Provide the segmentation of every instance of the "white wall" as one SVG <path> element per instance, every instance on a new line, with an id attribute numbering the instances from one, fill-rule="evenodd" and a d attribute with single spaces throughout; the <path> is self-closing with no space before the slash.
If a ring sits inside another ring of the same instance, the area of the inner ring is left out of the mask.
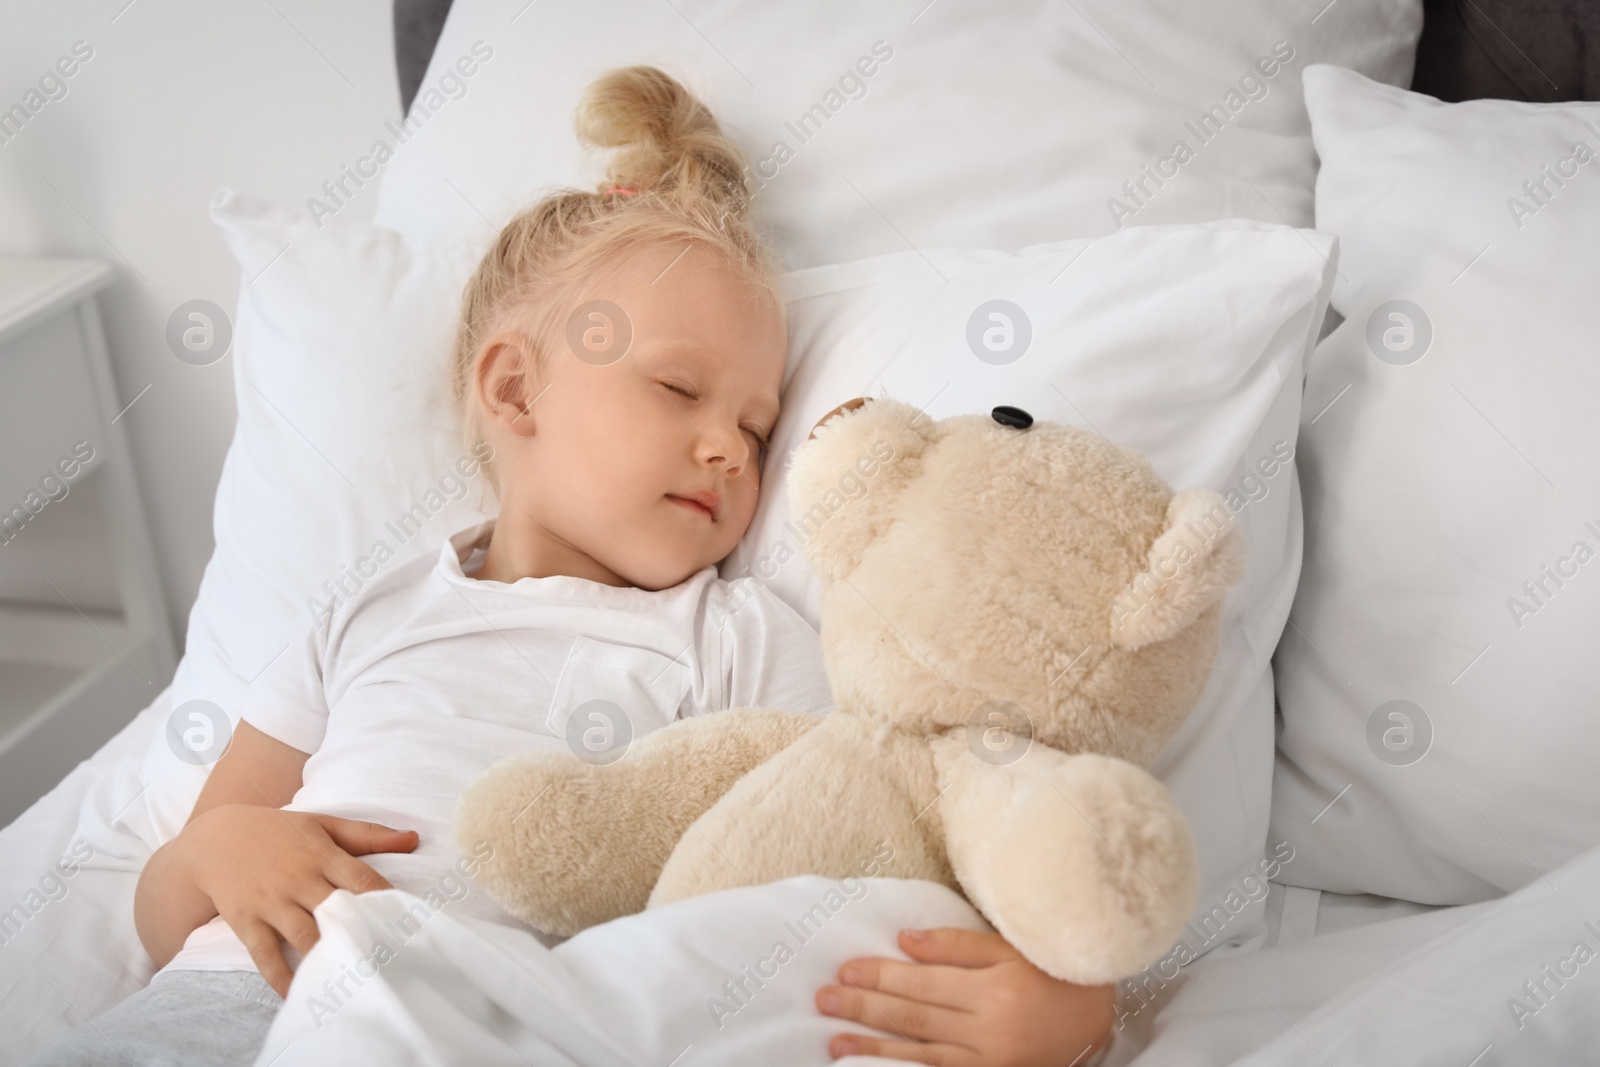
<path id="1" fill-rule="evenodd" d="M 150 386 L 124 417 L 152 526 L 162 576 L 179 640 L 213 544 L 210 512 L 235 420 L 231 356 L 204 368 L 181 363 L 166 347 L 165 324 L 174 307 L 193 298 L 209 299 L 232 312 L 237 300 L 238 270 L 206 211 L 210 195 L 225 185 L 298 206 L 363 151 L 400 111 L 388 0 L 94 0 L 90 2 L 7 0 L 0 11 L 0 111 L 20 102 L 79 40 L 93 53 L 65 83 L 67 94 L 44 104 L 0 150 L 0 256 L 90 256 L 115 265 L 117 281 L 99 297 L 122 405 Z M 81 536 L 48 537 L 0 563 L 0 597 L 30 598 L 42 566 L 93 605 L 116 603 L 107 568 L 83 565 Z M 377 185 L 370 182 L 340 217 L 370 219 Z M 95 519 L 92 506 L 63 513 L 59 521 Z"/>

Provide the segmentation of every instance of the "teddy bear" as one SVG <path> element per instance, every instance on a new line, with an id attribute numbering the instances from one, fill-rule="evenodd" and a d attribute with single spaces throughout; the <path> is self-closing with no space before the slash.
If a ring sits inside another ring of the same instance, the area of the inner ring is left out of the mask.
<path id="1" fill-rule="evenodd" d="M 1035 421 L 1018 407 L 936 420 L 897 400 L 880 399 L 826 418 L 791 458 L 789 504 L 805 557 L 822 583 L 820 640 L 835 707 L 824 714 L 753 708 L 686 718 L 633 741 L 621 758 L 601 766 L 565 752 L 515 756 L 490 767 L 458 800 L 455 831 L 461 849 L 489 844 L 495 857 L 475 877 L 508 911 L 540 930 L 567 936 L 604 921 L 698 895 L 805 874 L 844 878 L 869 866 L 890 877 L 934 880 L 959 892 L 1034 965 L 1062 980 L 1095 985 L 1135 974 L 1170 950 L 1196 905 L 1196 854 L 1180 808 L 1148 769 L 1199 697 L 1218 650 L 1223 596 L 1244 570 L 1244 542 L 1222 497 L 1208 490 L 1172 491 L 1142 456 L 1076 427 Z M 877 460 L 871 481 L 846 476 Z"/>

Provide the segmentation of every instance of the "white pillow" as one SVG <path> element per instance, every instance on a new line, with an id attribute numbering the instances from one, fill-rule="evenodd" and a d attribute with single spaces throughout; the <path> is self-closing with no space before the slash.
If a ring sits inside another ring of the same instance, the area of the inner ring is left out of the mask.
<path id="1" fill-rule="evenodd" d="M 1280 880 L 1340 892 L 1370 892 L 1434 904 L 1471 903 L 1517 888 L 1600 842 L 1600 798 L 1593 765 L 1600 748 L 1600 466 L 1600 364 L 1595 357 L 1600 325 L 1600 105 L 1473 101 L 1449 105 L 1332 67 L 1312 67 L 1304 76 L 1321 170 L 1316 191 L 1318 227 L 1339 235 L 1343 252 L 1332 303 L 1346 319 L 1316 350 L 1308 376 L 1298 460 L 1306 491 L 1306 568 L 1276 665 L 1283 724 L 1271 832 L 1295 843 L 1298 855 Z M 1526 182 L 1546 189 L 1535 201 Z"/>
<path id="2" fill-rule="evenodd" d="M 761 507 L 750 533 L 723 570 L 730 578 L 746 566 L 815 621 L 815 581 L 799 557 L 768 573 L 784 520 L 786 458 L 820 415 L 845 398 L 882 392 L 925 405 L 931 417 L 1013 403 L 1038 416 L 1095 428 L 1146 455 L 1176 488 L 1209 487 L 1232 494 L 1250 551 L 1248 582 L 1230 596 L 1219 663 L 1197 709 L 1156 768 L 1186 810 L 1199 848 L 1203 886 L 1194 951 L 1261 933 L 1261 897 L 1252 890 L 1264 844 L 1270 771 L 1272 687 L 1267 665 L 1299 574 L 1299 509 L 1290 465 L 1304 360 L 1326 308 L 1333 241 L 1325 234 L 1239 220 L 1188 227 L 1138 227 L 1105 238 L 1003 252 L 942 250 L 900 254 L 790 274 L 791 359 Z M 443 375 L 461 287 L 473 264 L 462 255 L 417 256 L 399 233 L 330 220 L 319 229 L 287 210 L 224 190 L 212 210 L 240 261 L 244 279 L 235 351 L 241 419 L 217 495 L 217 547 L 191 618 L 191 641 L 173 686 L 174 728 L 154 741 L 145 761 L 151 845 L 166 840 L 180 828 L 210 767 L 181 759 L 183 731 L 204 728 L 183 710 L 204 699 L 228 712 L 236 697 L 313 617 L 324 588 L 384 539 L 397 560 L 435 551 L 445 533 L 484 516 L 478 491 L 449 502 L 438 484 L 463 456 Z M 1029 319 L 1030 346 L 1008 365 L 980 360 L 966 339 L 979 303 L 1011 299 Z M 415 504 L 443 502 L 422 534 L 400 544 L 390 525 Z"/>
<path id="3" fill-rule="evenodd" d="M 1155 767 L 1187 815 L 1201 861 L 1201 902 L 1188 943 L 1195 953 L 1263 932 L 1259 865 L 1266 842 L 1273 740 L 1273 690 L 1270 661 L 1294 593 L 1300 563 L 1300 509 L 1292 463 L 1305 359 L 1316 339 L 1332 282 L 1334 241 L 1329 235 L 1240 219 L 1190 226 L 1129 228 L 1105 238 L 1032 246 L 1016 254 L 946 249 L 901 253 L 786 275 L 790 321 L 790 363 L 762 497 L 750 531 L 722 567 L 725 577 L 753 575 L 816 624 L 821 590 L 788 523 L 785 458 L 804 440 L 817 420 L 850 396 L 888 395 L 924 408 L 932 419 L 1012 404 L 1036 417 L 1097 431 L 1121 446 L 1139 450 L 1175 489 L 1208 488 L 1223 492 L 1239 518 L 1249 552 L 1246 578 L 1226 600 L 1222 642 L 1216 668 L 1196 708 Z M 996 342 L 1012 341 L 1007 351 L 989 351 L 983 335 Z M 982 578 L 982 561 L 973 560 L 973 579 Z"/>
<path id="4" fill-rule="evenodd" d="M 583 155 L 573 134 L 573 114 L 583 88 L 606 68 L 652 62 L 686 82 L 736 136 L 759 182 L 758 213 L 793 268 L 837 263 L 913 247 L 1019 248 L 1039 241 L 1108 234 L 1123 225 L 1206 221 L 1234 216 L 1310 227 L 1315 164 L 1298 76 L 1308 62 L 1337 62 L 1399 86 L 1409 85 L 1422 16 L 1420 0 L 1344 0 L 1285 7 L 1274 0 L 1173 0 L 1044 2 L 1035 0 L 930 5 L 927 0 L 729 3 L 604 0 L 581 4 L 527 4 L 526 0 L 455 0 L 407 126 L 381 134 L 389 161 L 357 166 L 383 175 L 376 221 L 430 241 L 452 242 L 469 233 L 486 245 L 499 225 L 546 187 L 593 182 L 602 160 Z M 1147 194 L 1128 195 L 1122 185 L 1143 180 Z"/>
<path id="5" fill-rule="evenodd" d="M 217 490 L 214 518 L 215 548 L 190 615 L 187 646 L 173 681 L 171 724 L 152 744 L 145 765 L 151 845 L 167 840 L 180 829 L 237 716 L 236 704 L 250 683 L 336 599 L 341 605 L 373 576 L 419 554 L 437 554 L 445 536 L 482 517 L 485 486 L 476 458 L 463 447 L 446 374 L 461 291 L 476 261 L 442 250 L 415 257 L 401 235 L 379 227 L 325 222 L 320 229 L 299 213 L 223 189 L 213 199 L 211 211 L 240 264 L 242 277 L 233 351 L 238 421 Z"/>

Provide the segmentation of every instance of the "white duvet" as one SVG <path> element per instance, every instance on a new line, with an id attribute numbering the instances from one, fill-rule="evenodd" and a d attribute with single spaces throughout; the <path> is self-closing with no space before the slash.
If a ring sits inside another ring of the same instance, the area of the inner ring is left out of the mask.
<path id="1" fill-rule="evenodd" d="M 903 925 L 988 927 L 961 898 L 934 883 L 881 879 L 860 880 L 852 897 L 840 882 L 804 876 L 768 886 L 727 891 L 597 926 L 549 950 L 529 934 L 431 909 L 421 899 L 398 890 L 356 896 L 339 890 L 316 910 L 323 938 L 303 963 L 257 1063 L 339 1065 L 374 1061 L 397 1066 L 430 1064 L 692 1065 L 828 1063 L 827 1039 L 842 1027 L 810 1006 L 812 996 L 852 954 L 893 954 L 896 929 Z"/>
<path id="2" fill-rule="evenodd" d="M 305 960 L 257 1064 L 393 1064 L 827 1064 L 826 1040 L 841 1024 L 815 1013 L 810 997 L 850 954 L 894 954 L 894 931 L 902 925 L 984 925 L 957 895 L 925 881 L 871 880 L 851 899 L 840 883 L 809 877 L 720 893 L 605 924 L 549 950 L 530 936 L 447 914 L 401 891 L 332 895 L 317 911 L 323 941 Z M 1160 1010 L 1139 1013 L 1117 1037 L 1107 1063 L 1148 1065 L 1437 1064 L 1453 1067 L 1595 1062 L 1600 1047 L 1600 854 L 1598 850 L 1501 901 L 1426 913 L 1190 967 Z"/>

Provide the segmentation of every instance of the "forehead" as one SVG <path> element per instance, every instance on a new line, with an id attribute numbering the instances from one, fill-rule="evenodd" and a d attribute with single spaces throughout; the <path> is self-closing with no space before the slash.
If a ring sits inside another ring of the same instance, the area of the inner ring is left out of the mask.
<path id="1" fill-rule="evenodd" d="M 749 372 L 755 380 L 774 379 L 771 388 L 775 393 L 787 347 L 786 330 L 776 297 L 758 284 L 737 274 L 716 256 L 696 246 L 646 249 L 596 288 L 621 308 L 632 328 L 638 353 L 664 357 L 677 356 L 697 362 L 716 363 L 721 371 Z"/>
<path id="2" fill-rule="evenodd" d="M 781 325 L 775 297 L 754 281 L 740 275 L 719 256 L 696 245 L 687 243 L 673 247 L 652 246 L 631 255 L 629 259 L 608 273 L 601 285 L 613 291 L 617 300 L 629 314 L 647 321 L 662 333 L 749 335 L 771 341 L 773 330 Z"/>

